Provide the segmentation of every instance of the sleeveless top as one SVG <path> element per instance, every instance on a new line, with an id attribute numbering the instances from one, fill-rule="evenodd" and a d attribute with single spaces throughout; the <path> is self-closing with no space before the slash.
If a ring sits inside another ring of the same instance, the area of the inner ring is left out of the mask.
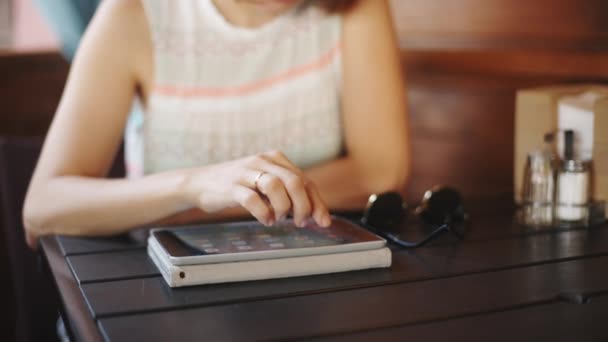
<path id="1" fill-rule="evenodd" d="M 211 0 L 142 0 L 149 24 L 153 42 L 155 79 L 146 107 L 130 116 L 126 131 L 126 162 L 129 176 L 134 177 L 168 170 L 206 165 L 235 159 L 271 150 L 280 150 L 299 167 L 306 168 L 338 157 L 343 147 L 340 94 L 341 90 L 341 16 L 326 14 L 321 8 L 305 3 L 259 28 L 253 29 L 234 26 L 225 19 Z"/>

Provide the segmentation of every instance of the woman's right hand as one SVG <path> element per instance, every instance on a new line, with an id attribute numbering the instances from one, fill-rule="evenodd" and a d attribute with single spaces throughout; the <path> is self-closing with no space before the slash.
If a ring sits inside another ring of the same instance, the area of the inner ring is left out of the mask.
<path id="1" fill-rule="evenodd" d="M 321 198 L 315 185 L 305 177 L 304 173 L 293 164 L 280 152 L 274 151 L 206 167 L 186 170 L 186 177 L 180 192 L 190 206 L 197 207 L 206 212 L 210 213 L 230 208 L 241 206 L 251 213 L 257 220 L 266 225 L 271 225 L 292 213 L 296 225 L 303 227 L 306 220 L 312 217 L 320 226 L 327 227 L 331 224 L 331 218 L 325 204 Z"/>

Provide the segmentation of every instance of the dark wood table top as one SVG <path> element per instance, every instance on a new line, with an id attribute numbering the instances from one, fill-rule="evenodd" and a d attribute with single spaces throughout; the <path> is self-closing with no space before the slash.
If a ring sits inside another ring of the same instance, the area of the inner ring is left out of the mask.
<path id="1" fill-rule="evenodd" d="M 68 325 L 77 340 L 96 341 L 191 341 L 315 339 L 324 340 L 403 340 L 407 338 L 426 341 L 465 340 L 575 340 L 608 340 L 608 331 L 604 321 L 608 311 L 608 225 L 585 229 L 557 230 L 535 230 L 517 225 L 513 219 L 513 210 L 509 205 L 484 203 L 471 208 L 471 220 L 464 242 L 446 235 L 425 247 L 413 250 L 393 249 L 393 264 L 392 268 L 273 280 L 200 286 L 170 289 L 147 256 L 145 246 L 126 237 L 103 238 L 43 237 L 42 245 L 62 299 Z"/>

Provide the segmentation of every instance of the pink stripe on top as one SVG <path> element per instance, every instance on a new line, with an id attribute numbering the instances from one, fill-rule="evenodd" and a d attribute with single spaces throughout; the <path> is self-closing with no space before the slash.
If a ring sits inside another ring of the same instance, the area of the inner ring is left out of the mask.
<path id="1" fill-rule="evenodd" d="M 245 85 L 221 88 L 203 87 L 175 86 L 156 84 L 153 90 L 157 94 L 165 96 L 196 97 L 212 97 L 235 96 L 243 96 L 266 89 L 308 74 L 313 73 L 329 66 L 332 62 L 341 52 L 341 43 L 338 44 L 316 61 L 314 61 L 303 65 L 297 66 L 281 74 Z"/>

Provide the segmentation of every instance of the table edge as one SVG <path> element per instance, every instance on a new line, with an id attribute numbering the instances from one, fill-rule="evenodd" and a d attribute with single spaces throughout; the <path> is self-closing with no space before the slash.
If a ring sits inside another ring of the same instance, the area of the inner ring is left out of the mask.
<path id="1" fill-rule="evenodd" d="M 91 315 L 80 288 L 73 275 L 62 252 L 55 236 L 46 236 L 41 238 L 41 247 L 51 273 L 58 291 L 62 307 L 68 321 L 66 322 L 74 335 L 73 337 L 79 341 L 103 341 L 102 337 L 95 320 Z"/>

